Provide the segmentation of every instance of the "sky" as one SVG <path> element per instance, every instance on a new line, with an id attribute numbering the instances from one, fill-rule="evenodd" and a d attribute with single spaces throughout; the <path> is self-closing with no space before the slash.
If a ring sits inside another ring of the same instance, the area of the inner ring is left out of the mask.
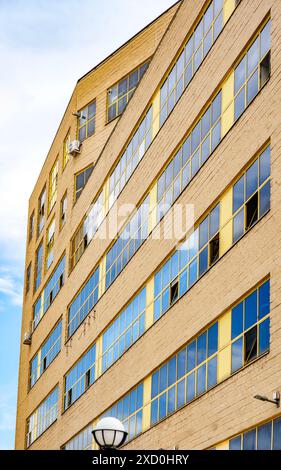
<path id="1" fill-rule="evenodd" d="M 173 4 L 174 0 L 0 0 L 0 105 L 2 110 L 0 114 L 0 450 L 14 448 L 14 440 L 16 408 L 22 297 L 28 200 L 76 82 L 84 74 Z"/>

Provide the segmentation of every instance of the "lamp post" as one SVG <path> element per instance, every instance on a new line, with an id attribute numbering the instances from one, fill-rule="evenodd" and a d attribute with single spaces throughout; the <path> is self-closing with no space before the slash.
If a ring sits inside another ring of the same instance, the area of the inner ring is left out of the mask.
<path id="1" fill-rule="evenodd" d="M 95 441 L 99 446 L 101 450 L 113 450 L 118 448 L 124 443 L 126 439 L 128 434 L 125 430 L 124 426 L 122 422 L 115 418 L 111 417 L 105 417 L 99 421 L 92 433 L 94 437 Z"/>

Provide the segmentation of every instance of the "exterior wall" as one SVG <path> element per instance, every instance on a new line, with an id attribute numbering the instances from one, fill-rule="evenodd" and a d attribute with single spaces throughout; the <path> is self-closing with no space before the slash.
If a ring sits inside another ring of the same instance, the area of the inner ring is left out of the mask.
<path id="1" fill-rule="evenodd" d="M 77 291 L 110 244 L 109 240 L 97 240 L 91 244 L 68 279 L 67 283 L 33 335 L 31 347 L 22 346 L 21 357 L 16 448 L 24 448 L 25 420 L 53 387 L 59 382 L 60 387 L 59 418 L 30 449 L 52 449 L 59 448 L 124 395 L 224 311 L 267 275 L 271 275 L 271 348 L 270 353 L 223 382 L 192 403 L 147 431 L 126 445 L 128 449 L 186 448 L 197 449 L 209 448 L 259 423 L 278 415 L 278 410 L 252 399 L 255 394 L 269 394 L 281 388 L 280 367 L 281 362 L 279 313 L 281 220 L 279 214 L 280 199 L 279 180 L 280 119 L 279 106 L 280 96 L 279 73 L 281 64 L 278 32 L 281 21 L 281 6 L 274 0 L 242 0 L 194 78 L 156 137 L 118 199 L 119 204 L 126 202 L 137 203 L 151 186 L 162 168 L 212 95 L 222 82 L 267 15 L 271 11 L 272 24 L 271 37 L 272 64 L 270 80 L 223 140 L 179 199 L 178 204 L 194 203 L 196 221 L 224 191 L 264 144 L 271 138 L 271 210 L 250 232 L 225 254 L 209 272 L 155 324 L 108 370 L 95 383 L 77 402 L 61 415 L 63 376 L 158 267 L 174 248 L 175 240 L 147 240 L 97 304 L 95 319 L 91 318 L 81 326 L 27 396 L 28 363 L 60 316 L 66 321 L 66 308 Z M 56 261 L 69 243 L 70 237 L 79 223 L 150 100 L 205 3 L 203 0 L 184 0 L 157 49 L 150 66 L 127 108 L 106 144 L 110 131 L 102 130 L 101 120 L 105 120 L 105 106 L 100 97 L 101 116 L 96 119 L 101 123 L 99 152 L 95 146 L 95 136 L 85 143 L 81 160 L 76 159 L 80 169 L 98 156 L 104 144 L 104 148 L 89 182 L 71 213 L 68 210 L 68 222 L 61 235 L 56 238 Z M 30 202 L 30 214 L 69 126 L 64 122 L 74 109 L 79 109 L 94 97 L 89 94 L 95 80 L 93 71 L 85 81 L 85 87 L 78 85 L 51 151 L 40 176 Z M 65 192 L 67 185 L 73 185 L 73 173 L 77 171 L 68 164 L 65 170 L 65 177 L 60 177 L 58 201 Z M 31 294 L 25 302 L 22 332 L 28 330 L 33 300 Z M 33 241 L 27 248 L 26 267 L 33 258 L 35 246 Z M 159 29 L 159 40 L 177 7 L 166 14 L 166 22 Z M 124 50 L 124 68 L 120 76 L 130 70 Z M 140 62 L 148 57 L 139 54 Z M 203 415 L 204 423 L 197 425 Z"/>

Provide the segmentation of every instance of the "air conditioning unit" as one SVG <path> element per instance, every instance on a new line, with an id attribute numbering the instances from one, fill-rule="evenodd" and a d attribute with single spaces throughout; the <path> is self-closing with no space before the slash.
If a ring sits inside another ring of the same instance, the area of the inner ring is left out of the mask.
<path id="1" fill-rule="evenodd" d="M 80 153 L 81 142 L 78 140 L 74 140 L 68 144 L 68 151 L 70 155 L 75 156 Z"/>
<path id="2" fill-rule="evenodd" d="M 32 336 L 31 332 L 25 332 L 24 335 L 23 344 L 26 345 L 31 345 Z"/>

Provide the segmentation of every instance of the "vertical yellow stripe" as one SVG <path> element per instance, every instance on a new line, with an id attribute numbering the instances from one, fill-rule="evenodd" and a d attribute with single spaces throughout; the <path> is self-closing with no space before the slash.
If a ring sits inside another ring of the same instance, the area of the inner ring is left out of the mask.
<path id="1" fill-rule="evenodd" d="M 103 187 L 103 195 L 104 205 L 103 216 L 104 216 L 108 213 L 109 207 L 109 177 L 108 177 Z"/>
<path id="2" fill-rule="evenodd" d="M 157 224 L 157 182 L 156 182 L 150 191 L 149 206 L 149 233 L 151 233 Z"/>
<path id="3" fill-rule="evenodd" d="M 103 336 L 101 335 L 97 338 L 96 343 L 96 356 L 95 375 L 95 381 L 101 375 L 102 371 L 102 342 Z"/>
<path id="4" fill-rule="evenodd" d="M 231 16 L 235 9 L 235 0 L 224 0 L 223 11 L 223 21 L 224 25 L 225 25 Z"/>
<path id="5" fill-rule="evenodd" d="M 146 288 L 146 307 L 145 326 L 145 330 L 146 330 L 153 325 L 154 309 L 154 277 L 151 277 L 147 283 Z"/>
<path id="6" fill-rule="evenodd" d="M 230 376 L 231 372 L 231 348 L 230 344 L 231 340 L 231 311 L 227 311 L 218 321 L 219 331 L 219 339 L 218 343 L 219 343 L 218 347 L 219 351 L 218 356 L 218 383 Z"/>
<path id="7" fill-rule="evenodd" d="M 99 280 L 98 298 L 100 298 L 103 294 L 105 291 L 106 270 L 106 254 L 102 259 L 99 268 L 99 274 L 100 282 Z"/>
<path id="8" fill-rule="evenodd" d="M 233 222 L 232 217 L 232 209 L 233 189 L 232 187 L 221 197 L 220 204 L 220 228 L 221 226 L 220 233 L 220 257 L 229 250 L 232 245 Z"/>
<path id="9" fill-rule="evenodd" d="M 234 124 L 234 72 L 233 70 L 225 81 L 222 86 L 222 136 L 223 138 Z"/>
<path id="10" fill-rule="evenodd" d="M 148 429 L 150 428 L 151 422 L 151 386 L 152 376 L 149 376 L 144 380 L 143 385 L 143 402 L 144 406 L 143 411 L 143 421 L 142 430 L 143 432 Z"/>
<path id="11" fill-rule="evenodd" d="M 40 367 L 42 352 L 41 348 L 38 352 L 37 368 L 37 378 L 41 377 L 40 376 Z"/>
<path id="12" fill-rule="evenodd" d="M 160 126 L 160 88 L 154 97 L 152 104 L 152 117 L 153 121 L 152 128 L 152 139 L 154 139 L 159 130 Z"/>

